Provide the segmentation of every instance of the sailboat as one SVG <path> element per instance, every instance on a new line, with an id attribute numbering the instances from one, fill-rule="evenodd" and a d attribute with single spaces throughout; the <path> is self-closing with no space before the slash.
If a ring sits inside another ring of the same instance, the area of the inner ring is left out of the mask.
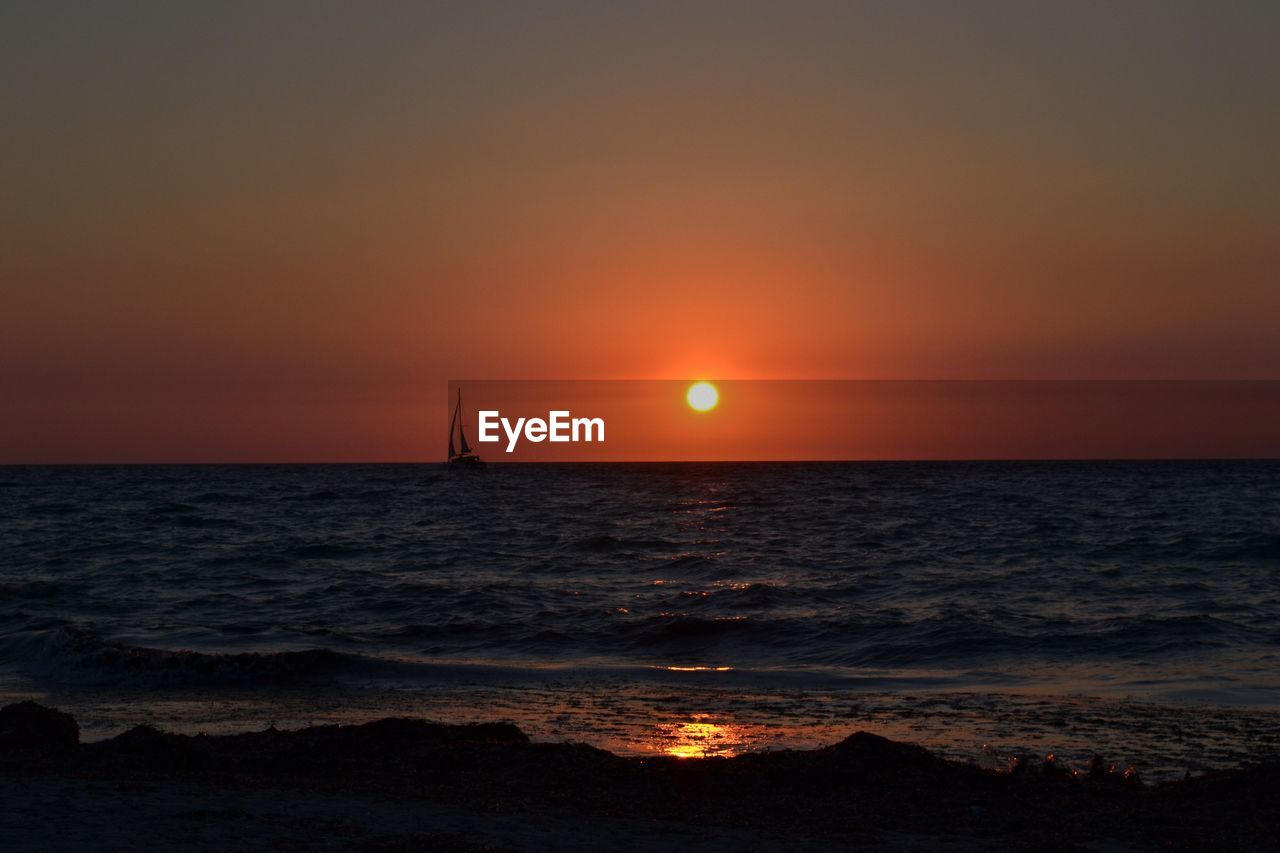
<path id="1" fill-rule="evenodd" d="M 475 464 L 482 464 L 480 457 L 472 452 L 465 435 L 463 425 L 461 391 L 459 387 L 455 408 L 451 419 L 448 446 L 448 461 L 452 463 Z M 455 426 L 459 440 L 460 452 L 455 448 L 454 439 Z"/>

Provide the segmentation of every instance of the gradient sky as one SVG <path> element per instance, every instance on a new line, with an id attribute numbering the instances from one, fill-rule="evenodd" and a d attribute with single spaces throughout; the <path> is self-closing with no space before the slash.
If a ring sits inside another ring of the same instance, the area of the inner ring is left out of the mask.
<path id="1" fill-rule="evenodd" d="M 1280 50 L 1280 7 L 1272 3 L 374 3 L 6 3 L 0 22 L 0 461 L 406 460 L 439 458 L 447 378 L 1280 378 Z"/>

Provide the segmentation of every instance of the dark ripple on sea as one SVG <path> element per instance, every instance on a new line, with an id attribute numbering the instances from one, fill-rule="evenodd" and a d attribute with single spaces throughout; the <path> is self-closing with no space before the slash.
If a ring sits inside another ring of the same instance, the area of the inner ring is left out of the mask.
<path id="1" fill-rule="evenodd" d="M 450 471 L 441 466 L 178 466 L 6 468 L 0 507 L 0 662 L 49 677 L 51 646 L 33 641 L 45 619 L 134 647 L 219 654 L 324 649 L 371 660 L 380 658 L 642 666 L 711 665 L 753 670 L 995 671 L 1017 680 L 1059 670 L 1088 674 L 1083 686 L 1140 685 L 1167 670 L 1192 683 L 1197 671 L 1235 679 L 1251 698 L 1276 689 L 1280 615 L 1280 464 L 1269 462 L 1162 463 L 948 463 L 491 466 L 484 471 Z M 1230 698 L 1232 685 L 1218 682 L 1214 694 Z"/>

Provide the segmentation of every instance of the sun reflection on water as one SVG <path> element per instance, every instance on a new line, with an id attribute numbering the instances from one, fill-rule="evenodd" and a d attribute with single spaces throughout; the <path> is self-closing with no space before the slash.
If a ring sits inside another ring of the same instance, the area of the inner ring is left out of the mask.
<path id="1" fill-rule="evenodd" d="M 730 757 L 738 754 L 746 748 L 743 731 L 737 726 L 726 722 L 719 722 L 715 714 L 694 714 L 686 721 L 660 724 L 655 739 L 659 751 L 666 755 L 681 759 L 714 757 Z"/>

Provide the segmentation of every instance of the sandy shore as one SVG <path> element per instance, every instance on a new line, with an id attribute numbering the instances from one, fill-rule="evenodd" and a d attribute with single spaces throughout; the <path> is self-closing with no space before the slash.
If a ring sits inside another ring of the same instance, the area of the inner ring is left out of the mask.
<path id="1" fill-rule="evenodd" d="M 452 726 L 407 719 L 224 736 L 185 736 L 139 727 L 107 740 L 82 744 L 73 718 L 30 702 L 0 709 L 0 837 L 11 850 L 671 850 L 992 849 L 1275 849 L 1280 832 L 1280 764 L 1263 764 L 1152 786 L 1101 761 L 1086 769 L 1031 759 L 1001 773 L 941 758 L 921 748 L 861 732 L 823 749 L 758 753 L 712 759 L 626 758 L 579 744 L 534 743 L 511 724 Z"/>

